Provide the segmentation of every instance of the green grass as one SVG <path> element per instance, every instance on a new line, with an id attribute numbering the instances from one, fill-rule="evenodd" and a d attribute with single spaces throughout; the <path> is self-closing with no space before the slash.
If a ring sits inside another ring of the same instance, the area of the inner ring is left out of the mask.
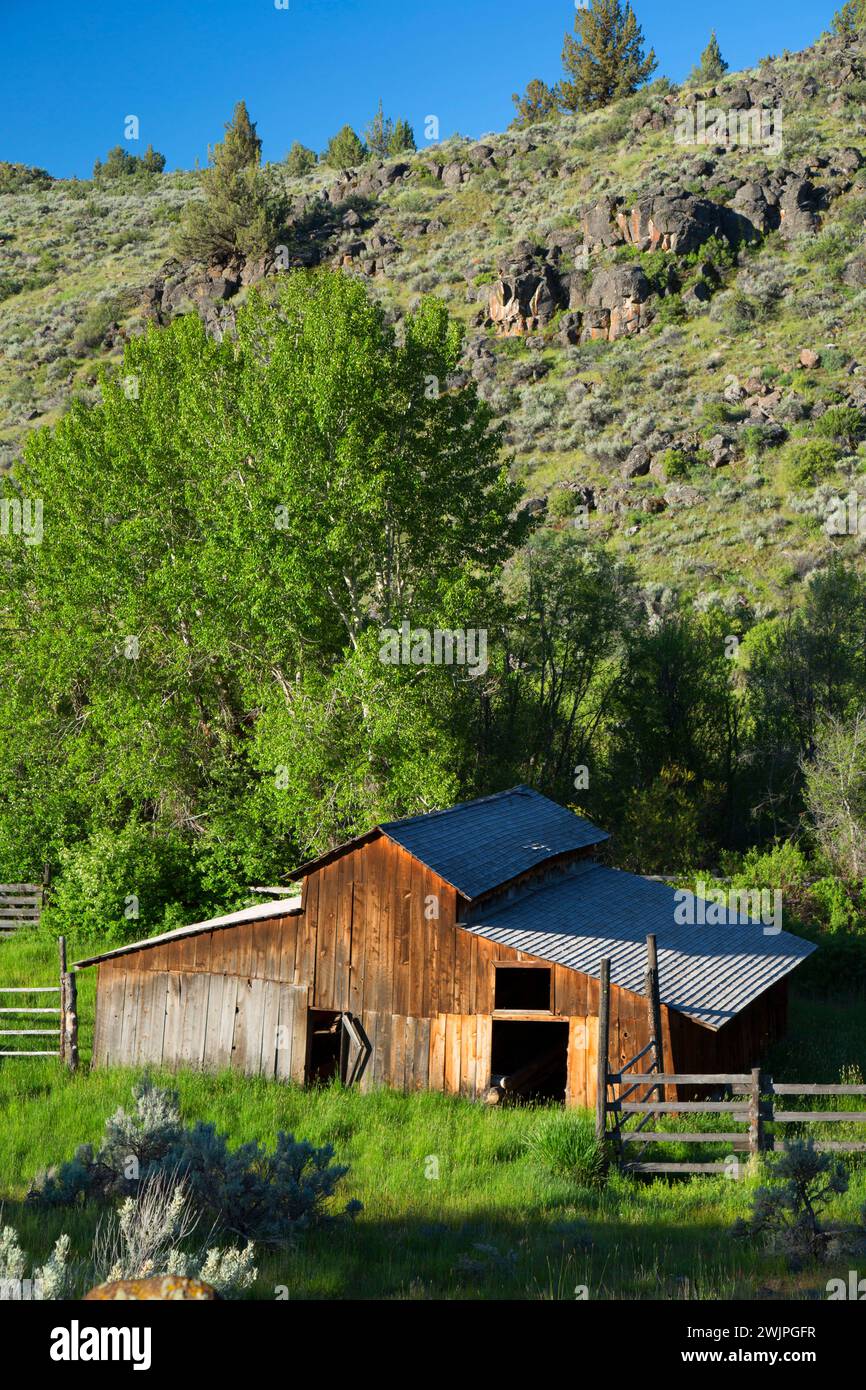
<path id="1" fill-rule="evenodd" d="M 828 1278 L 848 1271 L 827 1266 L 792 1275 L 779 1258 L 726 1238 L 734 1219 L 745 1214 L 760 1175 L 756 1170 L 739 1183 L 713 1178 L 645 1183 L 613 1174 L 604 1188 L 582 1185 L 561 1134 L 562 1111 L 543 1108 L 492 1108 L 431 1092 L 408 1096 L 384 1090 L 365 1095 L 336 1086 L 312 1091 L 225 1071 L 218 1075 L 182 1073 L 162 1079 L 179 1090 L 185 1119 L 212 1121 L 236 1143 L 256 1138 L 269 1145 L 281 1128 L 318 1144 L 328 1142 L 350 1170 L 339 1191 L 339 1205 L 356 1197 L 365 1208 L 355 1220 L 312 1231 L 291 1251 L 261 1252 L 255 1298 L 271 1299 L 284 1287 L 291 1298 L 456 1299 L 574 1298 L 577 1287 L 587 1285 L 591 1298 L 733 1298 L 822 1296 Z M 94 971 L 79 975 L 83 1067 L 72 1077 L 51 1060 L 0 1062 L 0 1220 L 16 1227 L 27 1254 L 41 1260 L 64 1229 L 81 1257 L 89 1250 L 98 1214 L 90 1209 L 39 1211 L 22 1200 L 36 1171 L 69 1157 L 79 1142 L 99 1142 L 105 1119 L 119 1104 L 128 1104 L 135 1072 L 89 1069 Z M 864 1065 L 866 1042 L 862 1003 L 796 1001 L 790 1036 L 770 1060 L 774 1074 L 806 1079 L 837 1079 L 841 1066 Z M 44 936 L 23 936 L 0 944 L 0 983 L 53 983 L 55 946 Z M 833 1211 L 834 1219 L 853 1220 L 866 1195 L 866 1173 L 852 1164 L 851 1189 Z"/>

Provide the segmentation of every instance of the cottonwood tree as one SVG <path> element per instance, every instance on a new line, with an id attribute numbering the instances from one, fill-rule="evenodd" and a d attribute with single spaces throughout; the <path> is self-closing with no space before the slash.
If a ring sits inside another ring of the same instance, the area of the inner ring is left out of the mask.
<path id="1" fill-rule="evenodd" d="M 631 5 L 620 0 L 592 0 L 591 7 L 578 9 L 574 21 L 575 35 L 566 34 L 562 56 L 565 75 L 560 84 L 560 98 L 563 108 L 570 111 L 587 111 L 605 106 L 615 99 L 632 93 L 650 76 L 657 66 L 654 50 L 644 54 L 643 34 Z"/>
<path id="2" fill-rule="evenodd" d="M 814 756 L 803 765 L 805 784 L 805 803 L 813 821 L 818 842 L 830 861 L 842 876 L 852 880 L 862 879 L 866 874 L 866 710 L 862 709 L 849 721 L 830 717 L 818 728 Z"/>
<path id="3" fill-rule="evenodd" d="M 238 875 L 277 863 L 368 821 L 371 807 L 392 814 L 453 793 L 470 730 L 459 712 L 458 672 L 382 666 L 377 656 L 382 625 L 485 626 L 498 570 L 527 529 L 515 512 L 519 491 L 508 479 L 490 412 L 473 387 L 446 389 L 461 354 L 461 333 L 438 300 L 425 301 L 403 324 L 400 340 L 362 285 L 337 272 L 285 275 L 239 311 L 237 341 L 213 342 L 193 315 L 129 341 L 119 376 L 103 378 L 99 404 L 74 406 L 55 428 L 29 437 L 21 481 L 27 495 L 43 498 L 46 521 L 42 546 L 4 546 L 0 582 L 0 854 L 25 860 L 32 844 L 71 843 L 105 826 L 147 825 L 189 838 L 202 874 L 217 875 L 233 856 Z M 436 729 L 449 733 L 439 756 Z"/>

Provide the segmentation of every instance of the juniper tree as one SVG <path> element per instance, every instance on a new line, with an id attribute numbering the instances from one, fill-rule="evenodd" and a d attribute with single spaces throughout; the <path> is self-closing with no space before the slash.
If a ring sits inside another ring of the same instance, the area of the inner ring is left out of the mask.
<path id="1" fill-rule="evenodd" d="M 354 167 L 362 163 L 366 155 L 365 146 L 351 126 L 346 123 L 329 141 L 326 149 L 322 156 L 323 162 L 334 168 L 349 168 Z"/>
<path id="2" fill-rule="evenodd" d="M 416 150 L 416 143 L 413 129 L 409 122 L 403 118 L 399 118 L 395 123 L 388 144 L 388 155 L 394 155 Z"/>
<path id="3" fill-rule="evenodd" d="M 235 257 L 254 258 L 262 255 L 275 240 L 278 220 L 277 204 L 270 197 L 267 181 L 259 168 L 261 144 L 244 102 L 240 101 L 236 106 L 224 138 L 210 153 L 210 164 L 202 178 L 205 198 L 188 204 L 178 238 L 178 249 L 182 255 L 212 263 L 224 264 Z"/>
<path id="4" fill-rule="evenodd" d="M 546 119 L 556 111 L 560 100 L 560 95 L 557 87 L 550 88 L 543 80 L 536 78 L 530 81 L 523 96 L 518 93 L 512 94 L 512 100 L 516 108 L 516 124 L 522 128 Z"/>
<path id="5" fill-rule="evenodd" d="M 316 165 L 317 159 L 316 153 L 296 140 L 292 145 L 285 159 L 286 170 L 291 177 L 300 177 L 307 173 Z"/>
<path id="6" fill-rule="evenodd" d="M 701 55 L 699 67 L 695 71 L 694 75 L 697 80 L 704 83 L 710 83 L 718 81 L 728 69 L 728 64 L 722 55 L 715 31 L 713 29 L 708 43 Z"/>
<path id="7" fill-rule="evenodd" d="M 575 17 L 575 37 L 566 34 L 562 56 L 566 76 L 560 84 L 560 102 L 567 111 L 593 110 L 604 106 L 616 99 L 634 92 L 652 73 L 657 65 L 653 49 L 646 56 L 643 49 L 643 34 L 630 3 L 623 5 L 620 0 L 592 0 L 591 8 L 579 9 Z"/>

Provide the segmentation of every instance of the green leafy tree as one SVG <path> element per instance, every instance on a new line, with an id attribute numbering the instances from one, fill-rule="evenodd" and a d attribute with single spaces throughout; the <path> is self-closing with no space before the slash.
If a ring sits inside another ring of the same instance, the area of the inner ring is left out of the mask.
<path id="1" fill-rule="evenodd" d="M 134 176 L 144 173 L 159 173 L 163 171 L 166 161 L 164 155 L 154 150 L 152 145 L 148 145 L 144 156 L 137 156 L 124 149 L 123 145 L 118 145 L 109 150 L 104 163 L 97 159 L 94 165 L 93 178 L 111 179 Z"/>
<path id="2" fill-rule="evenodd" d="M 817 731 L 814 755 L 803 767 L 805 782 L 805 802 L 814 824 L 818 841 L 830 861 L 844 878 L 862 880 L 866 874 L 866 710 L 860 709 L 849 722 L 836 718 L 827 718 Z"/>
<path id="3" fill-rule="evenodd" d="M 204 199 L 191 202 L 186 208 L 176 245 L 181 255 L 214 264 L 225 264 L 236 258 L 253 259 L 262 255 L 275 241 L 282 212 L 280 201 L 274 195 L 266 175 L 259 168 L 261 142 L 244 103 L 237 104 L 223 140 L 211 150 L 209 167 L 202 176 Z"/>
<path id="4" fill-rule="evenodd" d="M 514 93 L 512 99 L 516 109 L 515 123 L 523 128 L 550 118 L 558 109 L 560 101 L 560 93 L 557 87 L 551 88 L 540 79 L 535 78 L 530 81 L 524 94 Z"/>
<path id="5" fill-rule="evenodd" d="M 288 174 L 292 177 L 300 177 L 311 171 L 317 163 L 317 157 L 314 151 L 306 147 L 302 143 L 294 141 L 286 157 L 285 163 Z"/>
<path id="6" fill-rule="evenodd" d="M 334 168 L 352 168 L 362 163 L 366 157 L 367 152 L 363 143 L 350 125 L 346 124 L 331 138 L 322 158 L 325 163 Z"/>
<path id="7" fill-rule="evenodd" d="M 493 627 L 498 571 L 525 533 L 489 409 L 472 387 L 445 390 L 462 356 L 461 332 L 434 298 L 404 320 L 400 341 L 362 285 L 336 271 L 282 275 L 266 297 L 254 293 L 239 313 L 236 341 L 213 342 L 193 314 L 128 342 L 119 376 L 103 378 L 99 404 L 73 406 L 56 427 L 29 436 L 20 481 L 26 496 L 44 499 L 43 544 L 4 546 L 0 586 L 0 865 L 21 869 L 79 843 L 89 846 L 69 867 L 82 884 L 99 860 L 112 864 L 111 886 L 142 893 L 141 915 L 150 923 L 166 920 L 165 882 L 151 847 L 164 843 L 166 864 L 176 864 L 178 838 L 188 846 L 189 896 L 205 904 L 238 901 L 246 884 L 383 816 L 411 812 L 457 795 L 473 766 L 475 684 L 456 668 L 388 665 L 380 655 L 383 626 Z M 93 888 L 94 911 L 107 901 Z"/>
<path id="8" fill-rule="evenodd" d="M 597 109 L 635 91 L 650 76 L 657 66 L 654 50 L 644 55 L 642 32 L 630 3 L 623 5 L 620 0 L 592 0 L 591 7 L 579 9 L 575 17 L 575 37 L 566 34 L 562 57 L 565 75 L 560 85 L 562 106 L 569 111 L 581 111 Z"/>
<path id="9" fill-rule="evenodd" d="M 166 160 L 165 156 L 159 152 L 154 150 L 152 143 L 147 145 L 142 161 L 144 168 L 149 172 L 156 173 L 160 173 L 164 171 Z"/>
<path id="10" fill-rule="evenodd" d="M 729 65 L 723 58 L 715 30 L 713 30 L 707 45 L 701 54 L 700 63 L 694 70 L 692 76 L 694 80 L 703 83 L 713 83 L 719 81 L 727 70 Z"/>

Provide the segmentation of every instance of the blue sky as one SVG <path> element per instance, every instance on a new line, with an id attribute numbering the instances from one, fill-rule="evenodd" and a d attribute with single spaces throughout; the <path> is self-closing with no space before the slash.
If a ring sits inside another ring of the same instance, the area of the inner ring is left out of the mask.
<path id="1" fill-rule="evenodd" d="M 95 158 L 123 139 L 125 116 L 138 115 L 141 140 L 126 147 L 140 153 L 149 141 L 167 156 L 168 168 L 192 167 L 196 158 L 205 163 L 208 143 L 218 139 L 236 101 L 243 96 L 264 140 L 264 158 L 281 159 L 294 138 L 319 150 L 344 121 L 363 129 L 381 97 L 388 113 L 408 116 L 421 143 L 425 116 L 437 114 L 443 138 L 455 131 L 474 137 L 506 126 L 513 113 L 510 96 L 536 74 L 552 81 L 558 77 L 563 34 L 573 23 L 574 0 L 289 0 L 286 10 L 267 0 L 0 0 L 0 73 L 3 95 L 0 119 L 0 158 L 38 165 L 59 176 L 89 176 Z M 666 0 L 632 0 L 648 43 L 656 48 L 660 73 L 679 81 L 693 65 L 713 25 L 732 69 L 753 65 L 762 55 L 806 47 L 827 27 L 842 0 L 728 0 L 712 7 Z"/>

